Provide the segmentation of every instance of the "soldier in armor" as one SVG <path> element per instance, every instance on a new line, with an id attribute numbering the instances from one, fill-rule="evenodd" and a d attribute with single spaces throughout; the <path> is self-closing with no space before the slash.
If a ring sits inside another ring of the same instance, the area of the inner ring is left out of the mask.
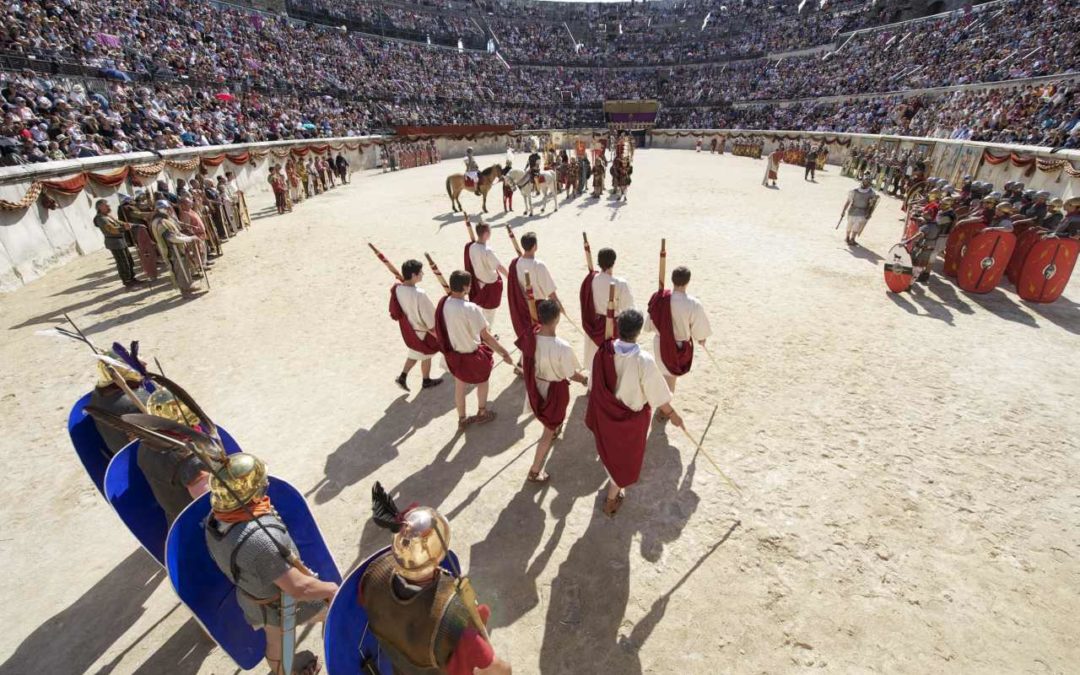
<path id="1" fill-rule="evenodd" d="M 148 394 L 141 388 L 142 378 L 141 374 L 126 366 L 115 352 L 110 351 L 106 354 L 115 365 L 108 366 L 101 360 L 97 361 L 98 378 L 87 405 L 99 408 L 116 415 L 142 412 L 141 405 L 145 404 Z M 95 418 L 94 423 L 111 456 L 130 443 L 132 439 L 125 433 Z M 129 395 L 114 380 L 110 370 L 114 372 L 129 385 L 128 389 L 139 401 L 132 401 Z"/>
<path id="2" fill-rule="evenodd" d="M 473 148 L 469 146 L 466 150 L 466 156 L 464 160 L 466 170 L 465 171 L 466 177 L 474 183 L 474 191 L 477 196 L 481 195 L 479 184 L 479 167 L 473 155 Z"/>
<path id="3" fill-rule="evenodd" d="M 541 156 L 539 152 L 534 151 L 529 156 L 527 170 L 531 181 L 533 185 L 533 195 L 540 195 L 539 179 L 541 171 Z"/>
<path id="4" fill-rule="evenodd" d="M 395 533 L 391 548 L 371 561 L 360 580 L 358 602 L 367 613 L 369 630 L 377 637 L 381 649 L 390 659 L 395 675 L 434 675 L 443 674 L 510 675 L 510 664 L 497 657 L 488 639 L 485 624 L 491 611 L 484 605 L 477 606 L 468 582 L 439 567 L 449 550 L 450 528 L 448 521 L 432 507 L 414 507 L 400 513 L 380 484 L 373 488 L 374 523 Z"/>
<path id="5" fill-rule="evenodd" d="M 337 592 L 338 584 L 320 580 L 302 571 L 298 550 L 289 535 L 286 525 L 275 511 L 266 493 L 269 482 L 265 464 L 253 455 L 240 453 L 228 457 L 223 468 L 210 477 L 211 511 L 205 522 L 206 542 L 210 555 L 224 575 L 236 585 L 237 599 L 247 621 L 255 629 L 264 628 L 267 640 L 265 657 L 275 675 L 293 675 L 284 671 L 284 664 L 292 655 L 283 655 L 283 608 L 292 604 L 285 596 L 295 600 L 296 625 L 324 620 L 327 604 Z M 319 670 L 317 659 L 310 655 L 306 664 L 297 663 L 294 672 L 312 675 Z"/>
<path id="6" fill-rule="evenodd" d="M 593 191 L 590 196 L 599 199 L 603 194 L 605 188 L 604 183 L 607 170 L 603 153 L 602 152 L 595 155 L 593 171 L 592 175 L 593 181 Z"/>
<path id="7" fill-rule="evenodd" d="M 191 452 L 160 451 L 145 443 L 141 443 L 137 455 L 137 464 L 147 480 L 156 500 L 165 512 L 168 525 L 171 525 L 188 504 L 209 490 L 207 469 L 199 458 Z M 146 401 L 147 413 L 196 430 L 201 428 L 201 420 L 184 402 L 163 386 L 157 385 Z"/>

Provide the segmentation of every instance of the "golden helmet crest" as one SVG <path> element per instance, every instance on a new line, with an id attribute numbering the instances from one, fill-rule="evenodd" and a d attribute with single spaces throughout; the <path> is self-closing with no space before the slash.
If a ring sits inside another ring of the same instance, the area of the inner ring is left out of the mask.
<path id="1" fill-rule="evenodd" d="M 392 550 L 398 573 L 406 579 L 413 581 L 423 581 L 430 577 L 447 554 L 450 541 L 450 530 L 448 521 L 434 509 L 429 507 L 418 507 L 407 512 L 402 519 L 402 528 L 394 536 Z"/>
<path id="2" fill-rule="evenodd" d="M 146 404 L 148 413 L 160 417 L 191 427 L 200 423 L 199 418 L 181 401 L 166 388 L 159 385 L 149 397 Z"/>
<path id="3" fill-rule="evenodd" d="M 268 476 L 265 464 L 255 456 L 247 453 L 238 453 L 230 456 L 220 470 L 212 474 L 210 480 L 211 505 L 213 510 L 220 512 L 233 511 L 252 501 L 265 495 L 268 485 Z"/>
<path id="4" fill-rule="evenodd" d="M 139 373 L 132 369 L 113 351 L 111 350 L 104 354 L 116 364 L 110 366 L 127 382 L 133 384 L 140 384 L 143 378 Z M 109 372 L 109 368 L 103 360 L 96 360 L 98 376 L 96 387 L 105 387 L 114 384 L 113 380 Z"/>

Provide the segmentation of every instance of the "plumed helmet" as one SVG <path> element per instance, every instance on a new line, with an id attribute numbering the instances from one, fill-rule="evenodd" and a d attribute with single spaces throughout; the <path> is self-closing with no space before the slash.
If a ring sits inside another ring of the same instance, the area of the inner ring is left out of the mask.
<path id="1" fill-rule="evenodd" d="M 163 386 L 157 386 L 148 399 L 146 405 L 148 414 L 162 417 L 187 426 L 193 426 L 199 423 L 199 417 L 186 405 Z"/>
<path id="2" fill-rule="evenodd" d="M 422 581 L 430 577 L 447 554 L 450 541 L 450 529 L 448 521 L 434 509 L 429 507 L 417 507 L 406 512 L 401 519 L 402 527 L 394 536 L 392 550 L 398 573 L 407 580 Z"/>
<path id="3" fill-rule="evenodd" d="M 109 372 L 110 367 L 118 373 L 125 381 L 135 385 L 141 384 L 143 378 L 141 375 L 125 363 L 119 355 L 111 350 L 105 354 L 111 361 L 109 366 L 101 359 L 97 360 L 98 379 L 95 387 L 105 387 L 115 383 L 114 382 Z"/>
<path id="4" fill-rule="evenodd" d="M 251 502 L 264 496 L 268 486 L 268 476 L 265 464 L 255 456 L 247 453 L 238 453 L 228 457 L 221 469 L 211 475 L 210 482 L 211 504 L 213 510 L 220 512 L 234 511 Z"/>

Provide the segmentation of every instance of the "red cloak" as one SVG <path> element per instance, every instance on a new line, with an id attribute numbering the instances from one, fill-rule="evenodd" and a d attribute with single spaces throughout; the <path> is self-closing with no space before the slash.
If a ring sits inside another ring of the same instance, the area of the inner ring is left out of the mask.
<path id="1" fill-rule="evenodd" d="M 498 274 L 495 282 L 488 284 L 482 284 L 476 277 L 469 253 L 470 246 L 475 242 L 470 242 L 465 245 L 464 254 L 464 269 L 474 278 L 469 293 L 469 300 L 483 309 L 493 310 L 500 306 L 503 289 L 503 280 Z"/>
<path id="2" fill-rule="evenodd" d="M 691 369 L 694 348 L 692 339 L 685 341 L 680 347 L 677 343 L 674 333 L 671 310 L 671 290 L 665 290 L 654 293 L 648 304 L 648 313 L 659 335 L 660 354 L 663 364 L 672 375 L 679 376 L 686 374 Z"/>
<path id="3" fill-rule="evenodd" d="M 583 330 L 598 347 L 602 345 L 605 335 L 606 316 L 595 313 L 595 305 L 592 287 L 592 283 L 597 273 L 593 271 L 588 273 L 581 285 L 580 294 L 581 318 Z"/>
<path id="4" fill-rule="evenodd" d="M 586 426 L 593 432 L 598 453 L 610 476 L 619 487 L 626 487 L 637 482 L 643 461 L 651 415 L 651 408 L 647 403 L 641 411 L 635 412 L 618 400 L 615 394 L 616 378 L 613 341 L 605 341 L 599 348 L 592 365 L 592 385 L 589 395 L 585 419 Z"/>
<path id="5" fill-rule="evenodd" d="M 510 315 L 515 334 L 519 337 L 526 333 L 531 332 L 534 325 L 528 308 L 528 301 L 525 293 L 518 281 L 517 270 L 517 265 L 519 258 L 515 258 L 509 265 L 509 277 L 507 285 L 507 298 Z"/>
<path id="6" fill-rule="evenodd" d="M 450 296 L 444 296 L 437 305 L 436 312 L 436 335 L 449 370 L 454 377 L 469 384 L 478 384 L 488 381 L 494 362 L 491 348 L 482 342 L 473 353 L 459 353 L 453 349 L 448 333 L 444 313 L 444 307 L 447 300 Z"/>
<path id="7" fill-rule="evenodd" d="M 400 284 L 395 284 L 390 290 L 389 312 L 392 319 L 398 322 L 403 340 L 409 349 L 425 355 L 434 354 L 439 351 L 439 342 L 433 333 L 427 333 L 423 339 L 418 338 L 414 330 L 396 297 L 396 289 Z"/>
<path id="8" fill-rule="evenodd" d="M 538 420 L 549 429 L 557 429 L 565 419 L 570 397 L 568 379 L 549 383 L 547 398 L 542 398 L 537 384 L 535 355 L 537 343 L 536 334 L 537 329 L 533 329 L 520 336 L 515 342 L 521 352 L 526 390 L 530 406 Z"/>

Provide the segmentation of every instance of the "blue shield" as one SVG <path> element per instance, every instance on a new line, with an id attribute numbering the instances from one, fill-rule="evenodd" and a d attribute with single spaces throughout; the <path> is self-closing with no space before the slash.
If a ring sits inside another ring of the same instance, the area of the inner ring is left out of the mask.
<path id="1" fill-rule="evenodd" d="M 98 432 L 93 419 L 83 411 L 89 403 L 92 393 L 87 393 L 78 400 L 70 411 L 68 421 L 68 429 L 75 451 L 98 491 L 103 493 L 104 479 L 111 455 L 104 441 Z"/>
<path id="2" fill-rule="evenodd" d="M 109 463 L 104 476 L 103 492 L 106 499 L 143 548 L 161 565 L 165 566 L 165 549 L 168 530 L 165 512 L 158 504 L 144 475 L 137 463 L 139 441 L 135 441 L 121 449 Z M 238 444 L 224 428 L 218 427 L 219 434 L 228 455 L 240 452 Z"/>
<path id="3" fill-rule="evenodd" d="M 382 654 L 376 636 L 367 629 L 368 620 L 365 611 L 357 602 L 360 579 L 372 561 L 390 549 L 386 547 L 368 558 L 345 579 L 330 605 L 324 630 L 324 656 L 328 675 L 357 675 L 362 672 L 360 667 L 365 658 L 378 659 L 378 671 L 383 675 L 393 675 L 390 659 Z M 441 568 L 451 571 L 459 564 L 457 556 L 451 551 L 441 564 Z"/>
<path id="4" fill-rule="evenodd" d="M 169 531 L 165 552 L 166 568 L 176 593 L 215 642 L 243 669 L 252 669 L 263 659 L 266 643 L 264 631 L 250 628 L 236 599 L 235 587 L 218 568 L 207 550 L 203 522 L 210 511 L 209 493 L 192 502 L 178 517 Z M 324 580 L 340 583 L 341 575 L 309 508 L 301 493 L 295 487 L 281 479 L 271 476 L 268 494 L 276 510 L 286 525 L 304 563 Z"/>

